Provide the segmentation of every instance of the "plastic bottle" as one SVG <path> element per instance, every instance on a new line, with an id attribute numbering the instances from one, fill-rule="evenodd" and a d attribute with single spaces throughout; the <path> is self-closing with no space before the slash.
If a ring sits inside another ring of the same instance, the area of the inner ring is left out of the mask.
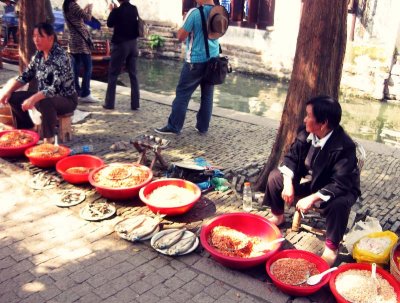
<path id="1" fill-rule="evenodd" d="M 244 183 L 243 194 L 243 210 L 247 212 L 248 212 L 252 210 L 252 195 L 251 186 L 250 182 L 246 182 Z"/>
<path id="2" fill-rule="evenodd" d="M 78 146 L 71 148 L 71 155 L 78 154 L 85 154 L 92 153 L 94 149 L 93 146 L 94 145 L 80 145 L 82 146 Z"/>

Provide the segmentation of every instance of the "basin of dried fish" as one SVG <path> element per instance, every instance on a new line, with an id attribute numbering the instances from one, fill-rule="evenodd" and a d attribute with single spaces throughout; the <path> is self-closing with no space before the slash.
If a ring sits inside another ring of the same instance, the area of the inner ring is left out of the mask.
<path id="1" fill-rule="evenodd" d="M 73 155 L 65 158 L 57 162 L 56 167 L 57 172 L 62 176 L 64 180 L 70 183 L 75 184 L 80 184 L 89 182 L 89 172 L 104 165 L 104 163 L 102 159 L 93 155 L 80 154 L 78 155 Z"/>
<path id="2" fill-rule="evenodd" d="M 224 214 L 216 217 L 211 220 L 201 228 L 200 239 L 201 243 L 204 248 L 215 260 L 228 267 L 242 269 L 248 268 L 259 265 L 266 262 L 281 246 L 282 242 L 278 243 L 274 241 L 283 237 L 278 228 L 264 217 L 259 215 L 248 213 L 239 212 Z M 216 226 L 221 226 L 236 230 L 235 234 L 240 236 L 229 243 L 224 240 L 223 235 L 217 236 L 221 239 L 214 239 L 210 241 L 210 235 Z M 252 257 L 247 255 L 242 257 L 240 256 L 231 256 L 228 254 L 235 253 L 239 249 L 244 249 L 239 253 L 246 253 L 246 249 L 251 245 L 252 251 L 261 253 L 261 255 Z M 250 238 L 258 238 L 262 240 L 259 245 L 254 242 L 248 243 Z M 227 253 L 224 254 L 218 249 L 215 246 L 225 249 Z M 241 234 L 236 233 L 240 232 Z"/>
<path id="3" fill-rule="evenodd" d="M 94 203 L 90 203 L 85 206 L 81 209 L 80 214 L 81 218 L 82 218 L 88 221 L 98 221 L 103 220 L 109 218 L 115 214 L 116 210 L 115 206 L 105 202 L 96 202 Z"/>
<path id="4" fill-rule="evenodd" d="M 33 142 L 34 139 L 32 135 L 26 132 L 18 130 L 14 130 L 16 131 L 9 131 L 4 133 L 0 138 L 0 147 L 4 148 L 9 147 L 7 148 L 13 147 L 13 148 L 29 144 L 29 143 Z"/>
<path id="5" fill-rule="evenodd" d="M 65 170 L 66 173 L 71 174 L 85 174 L 89 173 L 90 169 L 90 168 L 78 166 L 76 167 L 71 167 Z"/>
<path id="6" fill-rule="evenodd" d="M 159 232 L 154 235 L 151 239 L 151 245 L 154 249 L 163 254 L 172 256 L 179 255 L 184 255 L 193 252 L 197 247 L 199 243 L 199 239 L 193 232 L 183 229 L 167 229 Z"/>
<path id="7" fill-rule="evenodd" d="M 15 157 L 23 155 L 25 150 L 30 147 L 35 146 L 39 139 L 40 139 L 39 135 L 35 132 L 27 130 L 6 130 L 4 131 L 0 131 L 0 157 Z"/>
<path id="8" fill-rule="evenodd" d="M 96 172 L 93 176 L 93 180 L 99 185 L 106 187 L 115 188 L 127 188 L 131 187 L 136 186 L 143 183 L 149 176 L 149 171 L 147 167 L 118 164 L 114 164 L 105 167 Z"/>
<path id="9" fill-rule="evenodd" d="M 47 144 L 43 144 L 31 147 L 25 150 L 25 154 L 29 159 L 32 164 L 39 167 L 50 167 L 55 166 L 58 161 L 66 157 L 70 154 L 71 150 L 66 146 L 50 144 L 46 143 Z"/>
<path id="10" fill-rule="evenodd" d="M 245 234 L 235 229 L 230 228 L 225 226 L 215 226 L 210 233 L 208 242 L 212 246 L 218 251 L 222 254 L 232 257 L 248 258 L 257 257 L 262 255 L 266 252 L 261 249 L 257 249 L 264 241 L 259 237 L 252 237 Z"/>
<path id="11" fill-rule="evenodd" d="M 101 195 L 107 198 L 120 200 L 132 198 L 136 196 L 141 188 L 150 182 L 153 176 L 152 171 L 147 167 L 139 164 L 119 163 L 106 165 L 92 171 L 89 175 L 89 181 Z"/>

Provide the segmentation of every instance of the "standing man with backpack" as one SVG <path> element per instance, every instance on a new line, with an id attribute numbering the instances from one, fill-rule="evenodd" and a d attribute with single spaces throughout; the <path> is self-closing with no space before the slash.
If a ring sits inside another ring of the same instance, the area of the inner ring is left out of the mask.
<path id="1" fill-rule="evenodd" d="M 114 29 L 112 38 L 111 57 L 109 66 L 108 83 L 105 100 L 104 109 L 110 110 L 114 109 L 115 103 L 116 88 L 118 77 L 121 71 L 124 62 L 130 79 L 131 95 L 131 110 L 138 110 L 140 106 L 139 101 L 140 96 L 138 80 L 137 78 L 136 61 L 138 55 L 137 38 L 139 36 L 138 25 L 138 21 L 139 15 L 136 6 L 129 3 L 129 0 L 118 0 L 119 4 L 118 8 L 115 4 L 110 4 L 109 9 L 111 11 L 107 20 L 107 26 Z"/>
<path id="2" fill-rule="evenodd" d="M 228 14 L 224 7 L 218 5 L 214 6 L 214 0 L 195 0 L 203 11 L 207 21 L 209 58 L 206 51 L 202 23 L 202 17 L 200 9 L 196 8 L 192 8 L 186 15 L 183 25 L 177 32 L 177 37 L 181 42 L 186 41 L 186 54 L 178 85 L 176 89 L 176 96 L 172 104 L 172 110 L 167 125 L 161 128 L 156 128 L 155 131 L 161 134 L 180 134 L 184 124 L 188 104 L 194 91 L 200 86 L 201 90 L 201 99 L 200 108 L 197 114 L 197 122 L 195 127 L 199 134 L 207 134 L 212 113 L 213 101 L 214 85 L 206 83 L 203 78 L 210 58 L 219 56 L 220 50 L 218 39 L 226 32 L 228 25 Z"/>

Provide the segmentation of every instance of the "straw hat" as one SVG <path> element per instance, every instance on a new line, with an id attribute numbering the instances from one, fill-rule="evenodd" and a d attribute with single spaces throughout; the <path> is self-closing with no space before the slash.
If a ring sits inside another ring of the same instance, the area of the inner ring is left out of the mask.
<path id="1" fill-rule="evenodd" d="M 223 36 L 228 28 L 229 22 L 229 15 L 227 11 L 224 7 L 220 5 L 215 5 L 211 10 L 207 21 L 208 37 L 210 39 L 217 39 Z"/>

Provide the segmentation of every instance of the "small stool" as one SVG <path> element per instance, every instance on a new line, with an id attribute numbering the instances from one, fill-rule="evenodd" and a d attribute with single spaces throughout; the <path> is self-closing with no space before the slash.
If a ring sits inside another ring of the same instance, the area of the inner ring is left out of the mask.
<path id="1" fill-rule="evenodd" d="M 57 117 L 59 121 L 59 133 L 58 135 L 60 142 L 66 142 L 72 140 L 72 119 L 73 113 L 68 113 L 66 114 L 57 116 Z"/>
<path id="2" fill-rule="evenodd" d="M 169 143 L 169 140 L 163 139 L 150 135 L 141 135 L 130 141 L 140 154 L 140 159 L 136 162 L 139 164 L 144 164 L 147 159 L 147 154 L 146 156 L 147 151 L 152 151 L 154 154 L 154 156 L 149 167 L 151 170 L 157 160 L 164 169 L 168 168 L 168 164 L 161 155 L 161 151 L 167 147 Z"/>

